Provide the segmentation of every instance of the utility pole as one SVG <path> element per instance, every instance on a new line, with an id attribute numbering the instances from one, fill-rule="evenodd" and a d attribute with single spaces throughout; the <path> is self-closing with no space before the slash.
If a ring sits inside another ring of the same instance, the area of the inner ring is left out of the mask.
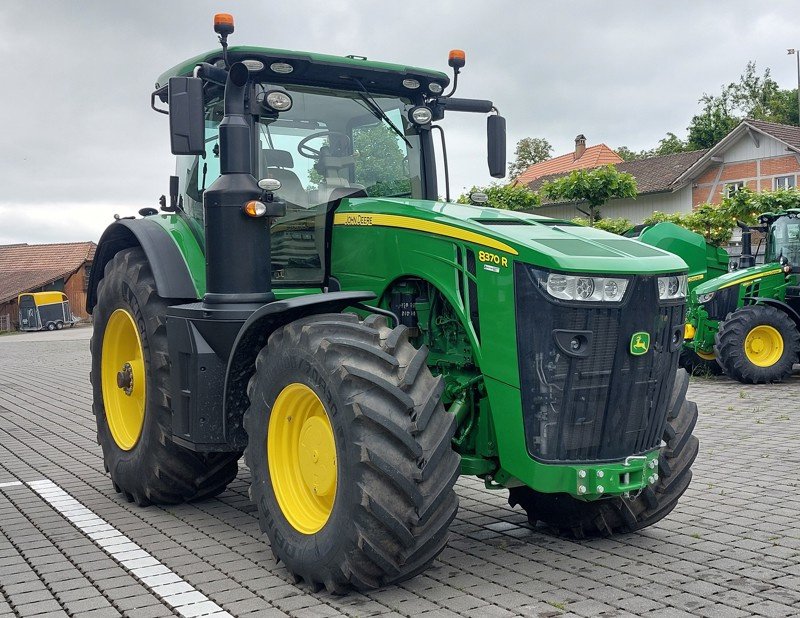
<path id="1" fill-rule="evenodd" d="M 800 50 L 792 48 L 786 50 L 789 55 L 793 55 L 796 57 L 797 65 L 797 80 L 798 88 L 797 86 L 798 108 L 798 124 L 800 124 Z"/>

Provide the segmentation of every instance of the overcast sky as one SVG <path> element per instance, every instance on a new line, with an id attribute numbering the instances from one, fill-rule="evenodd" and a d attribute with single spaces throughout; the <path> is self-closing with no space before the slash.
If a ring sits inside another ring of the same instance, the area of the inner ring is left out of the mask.
<path id="1" fill-rule="evenodd" d="M 237 26 L 230 43 L 366 56 L 372 59 L 446 70 L 447 50 L 458 47 L 467 51 L 467 65 L 460 78 L 459 96 L 492 99 L 507 119 L 509 159 L 517 140 L 526 136 L 545 137 L 560 155 L 573 149 L 575 134 L 585 133 L 588 144 L 650 148 L 669 130 L 682 136 L 703 92 L 718 92 L 721 84 L 737 79 L 749 59 L 770 69 L 782 88 L 797 86 L 795 58 L 786 54 L 786 47 L 800 47 L 797 0 L 762 2 L 700 0 L 642 1 L 408 0 L 402 3 L 373 0 L 254 2 L 179 0 L 151 2 L 3 0 L 0 6 L 0 53 L 5 60 L 2 72 L 0 178 L 0 243 L 96 240 L 115 212 L 126 216 L 145 206 L 155 206 L 175 168 L 169 150 L 167 117 L 150 111 L 149 98 L 156 77 L 165 69 L 188 57 L 218 46 L 211 26 L 213 14 L 223 10 L 234 14 Z M 485 120 L 474 114 L 450 114 L 445 122 L 454 196 L 465 187 L 490 182 L 486 167 Z"/>

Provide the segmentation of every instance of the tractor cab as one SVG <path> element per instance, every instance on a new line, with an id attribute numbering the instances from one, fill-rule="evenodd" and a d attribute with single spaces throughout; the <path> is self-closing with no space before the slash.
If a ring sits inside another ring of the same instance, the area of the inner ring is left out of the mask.
<path id="1" fill-rule="evenodd" d="M 767 239 L 765 258 L 765 263 L 775 262 L 788 264 L 794 270 L 800 270 L 800 210 L 792 209 L 784 213 L 766 213 L 760 217 L 760 222 L 766 225 Z"/>
<path id="2" fill-rule="evenodd" d="M 170 80 L 191 79 L 186 75 L 202 76 L 202 147 L 190 152 L 173 149 L 177 157 L 178 212 L 191 218 L 200 238 L 204 225 L 203 194 L 220 175 L 220 125 L 225 115 L 225 67 L 240 62 L 248 67 L 248 87 L 245 96 L 245 119 L 250 129 L 250 171 L 257 180 L 278 180 L 275 198 L 285 204 L 285 213 L 271 219 L 272 252 L 271 277 L 274 285 L 282 287 L 324 287 L 326 283 L 326 244 L 333 221 L 332 214 L 343 198 L 402 198 L 436 200 L 439 194 L 434 154 L 433 129 L 439 129 L 445 166 L 446 152 L 443 129 L 431 123 L 444 117 L 445 111 L 491 113 L 487 122 L 490 174 L 502 178 L 505 165 L 505 125 L 491 101 L 452 98 L 459 70 L 464 64 L 463 51 L 451 51 L 450 64 L 456 71 L 452 89 L 445 95 L 451 79 L 442 72 L 371 61 L 359 56 L 338 57 L 267 48 L 233 47 L 222 52 L 218 50 L 196 57 L 166 72 L 159 79 L 153 98 L 169 104 Z"/>
<path id="3" fill-rule="evenodd" d="M 325 233 L 332 207 L 344 197 L 397 197 L 422 198 L 426 196 L 423 148 L 420 128 L 409 119 L 408 111 L 414 107 L 416 97 L 409 93 L 366 95 L 359 90 L 285 84 L 279 87 L 269 81 L 255 83 L 256 112 L 253 116 L 254 176 L 259 179 L 274 179 L 280 183 L 274 195 L 286 204 L 286 212 L 272 223 L 272 280 L 275 285 L 322 285 L 324 275 Z M 200 155 L 183 155 L 178 158 L 177 174 L 185 212 L 203 227 L 203 192 L 219 177 L 219 125 L 223 115 L 222 91 L 212 87 L 210 100 L 206 101 L 204 152 Z"/>

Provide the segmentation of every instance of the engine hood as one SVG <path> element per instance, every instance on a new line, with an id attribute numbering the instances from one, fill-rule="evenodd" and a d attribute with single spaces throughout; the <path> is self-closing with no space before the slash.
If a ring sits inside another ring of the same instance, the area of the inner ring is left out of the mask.
<path id="1" fill-rule="evenodd" d="M 698 295 L 711 293 L 721 289 L 745 283 L 750 284 L 755 283 L 765 277 L 778 275 L 783 277 L 783 272 L 779 264 L 773 262 L 749 268 L 738 270 L 724 274 L 700 285 L 695 288 L 694 293 Z"/>
<path id="2" fill-rule="evenodd" d="M 579 273 L 646 274 L 685 272 L 687 267 L 684 261 L 675 255 L 636 241 L 603 231 L 537 215 L 476 206 L 420 200 L 391 198 L 357 198 L 344 200 L 336 212 L 335 221 L 336 225 L 382 225 L 412 229 L 456 238 L 511 255 L 513 259 L 548 269 Z"/>

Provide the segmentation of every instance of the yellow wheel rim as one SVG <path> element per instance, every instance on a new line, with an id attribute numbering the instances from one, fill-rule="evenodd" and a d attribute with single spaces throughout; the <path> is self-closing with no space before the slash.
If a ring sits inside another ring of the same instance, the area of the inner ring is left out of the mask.
<path id="1" fill-rule="evenodd" d="M 335 499 L 337 482 L 337 459 L 335 439 L 331 423 L 323 404 L 314 391 L 304 384 L 292 383 L 282 390 L 273 405 L 269 422 L 266 448 L 268 465 L 273 488 L 279 507 L 289 523 L 301 533 L 311 535 L 322 529 L 330 517 Z"/>
<path id="2" fill-rule="evenodd" d="M 715 359 L 715 355 L 713 352 L 709 353 L 704 352 L 697 350 L 699 351 L 696 351 L 697 356 L 704 360 L 706 360 L 710 361 Z"/>
<path id="3" fill-rule="evenodd" d="M 745 353 L 749 361 L 758 366 L 763 367 L 769 367 L 775 364 L 782 356 L 784 349 L 784 344 L 782 336 L 774 327 L 766 325 L 760 325 L 753 328 L 746 337 L 744 345 Z"/>
<path id="4" fill-rule="evenodd" d="M 101 361 L 101 376 L 103 399 L 107 421 L 112 437 L 119 448 L 129 451 L 136 445 L 141 434 L 144 421 L 146 389 L 146 379 L 142 344 L 138 328 L 132 315 L 124 309 L 117 309 L 111 315 L 106 326 L 103 338 Z"/>

